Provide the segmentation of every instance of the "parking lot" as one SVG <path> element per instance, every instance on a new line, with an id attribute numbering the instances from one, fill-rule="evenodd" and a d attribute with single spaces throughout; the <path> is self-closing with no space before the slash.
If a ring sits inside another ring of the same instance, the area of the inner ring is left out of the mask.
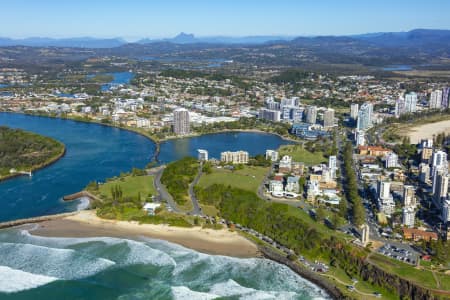
<path id="1" fill-rule="evenodd" d="M 417 255 L 409 250 L 390 244 L 385 244 L 385 245 L 381 247 L 378 251 L 379 253 L 398 260 L 407 263 L 414 265 L 417 263 Z"/>

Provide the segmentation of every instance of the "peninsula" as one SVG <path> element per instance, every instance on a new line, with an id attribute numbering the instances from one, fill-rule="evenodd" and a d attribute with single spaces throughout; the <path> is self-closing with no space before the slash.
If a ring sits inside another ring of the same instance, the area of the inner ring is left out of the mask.
<path id="1" fill-rule="evenodd" d="M 21 175 L 31 175 L 33 171 L 44 167 L 56 161 L 64 155 L 65 151 L 65 147 L 62 143 L 51 138 L 39 135 L 38 134 L 18 129 L 13 129 L 2 126 L 0 129 L 0 180 L 4 180 L 10 178 Z"/>

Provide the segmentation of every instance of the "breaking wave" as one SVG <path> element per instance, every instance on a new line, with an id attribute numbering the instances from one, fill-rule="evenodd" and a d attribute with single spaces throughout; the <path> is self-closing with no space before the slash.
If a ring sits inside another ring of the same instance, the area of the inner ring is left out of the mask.
<path id="1" fill-rule="evenodd" d="M 222 298 L 255 300 L 260 299 L 330 299 L 323 290 L 295 274 L 288 268 L 269 260 L 256 258 L 244 259 L 203 254 L 169 242 L 145 238 L 134 240 L 104 237 L 94 238 L 55 238 L 34 236 L 22 228 L 0 232 L 0 299 L 2 293 L 24 293 L 23 298 L 32 297 L 34 290 L 42 297 L 48 294 L 48 298 L 58 292 L 63 294 L 66 299 L 76 299 L 77 295 L 68 291 L 79 290 L 84 299 L 112 298 L 121 299 L 211 299 Z"/>

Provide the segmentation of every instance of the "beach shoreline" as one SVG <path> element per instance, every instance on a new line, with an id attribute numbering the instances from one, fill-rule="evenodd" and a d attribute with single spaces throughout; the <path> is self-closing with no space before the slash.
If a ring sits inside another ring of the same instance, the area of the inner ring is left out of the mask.
<path id="1" fill-rule="evenodd" d="M 403 134 L 409 137 L 412 144 L 417 144 L 423 139 L 431 139 L 437 134 L 441 133 L 450 134 L 450 120 L 441 121 L 423 124 L 406 129 Z"/>
<path id="2" fill-rule="evenodd" d="M 110 220 L 102 219 L 96 216 L 95 211 L 91 210 L 77 212 L 78 213 L 60 218 L 50 219 L 39 223 L 30 233 L 31 235 L 50 237 L 71 237 L 75 238 L 100 237 L 112 237 L 133 239 L 134 238 L 145 237 L 163 240 L 181 245 L 188 248 L 201 252 L 214 255 L 220 255 L 243 258 L 250 258 L 260 256 L 258 248 L 255 244 L 237 233 L 224 229 L 220 230 L 206 229 L 199 227 L 186 228 L 164 225 L 144 224 L 140 224 L 133 222 Z"/>
<path id="3" fill-rule="evenodd" d="M 265 258 L 287 266 L 301 277 L 315 284 L 325 290 L 332 299 L 340 299 L 342 294 L 335 286 L 326 279 L 307 269 L 300 267 L 275 251 L 266 246 L 259 245 L 235 231 L 231 231 L 225 228 L 220 230 L 204 229 L 200 227 L 185 228 L 165 225 L 141 224 L 133 222 L 102 219 L 96 216 L 95 210 L 83 210 L 81 211 L 33 218 L 0 223 L 0 228 L 17 228 L 21 226 L 33 236 L 38 236 L 52 238 L 96 238 L 106 237 L 139 240 L 143 238 L 148 238 L 170 242 L 203 253 L 211 255 L 217 255 L 240 258 Z M 31 228 L 29 224 L 35 224 Z"/>

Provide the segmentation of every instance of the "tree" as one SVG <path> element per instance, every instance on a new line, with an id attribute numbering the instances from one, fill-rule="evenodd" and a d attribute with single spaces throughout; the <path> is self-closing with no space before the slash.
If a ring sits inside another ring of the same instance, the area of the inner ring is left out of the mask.
<path id="1" fill-rule="evenodd" d="M 353 204 L 353 210 L 352 208 L 353 214 L 353 223 L 357 226 L 364 224 L 365 220 L 365 213 L 364 208 L 361 202 L 361 200 L 357 201 Z"/>
<path id="2" fill-rule="evenodd" d="M 326 215 L 326 214 L 325 210 L 321 207 L 319 207 L 316 211 L 316 221 L 321 222 L 325 219 Z"/>
<path id="3" fill-rule="evenodd" d="M 210 162 L 205 162 L 204 164 L 203 162 L 202 172 L 207 173 L 205 174 L 210 174 L 212 171 L 212 167 Z"/>
<path id="4" fill-rule="evenodd" d="M 333 213 L 331 220 L 331 223 L 333 227 L 333 229 L 337 229 L 340 225 L 340 221 L 339 216 L 337 213 Z"/>
<path id="5" fill-rule="evenodd" d="M 346 218 L 347 214 L 348 207 L 347 200 L 344 198 L 343 197 L 339 203 L 339 207 L 338 205 L 339 211 L 339 216 Z"/>
<path id="6" fill-rule="evenodd" d="M 302 194 L 303 194 L 305 185 L 306 183 L 306 178 L 303 176 L 302 175 L 299 179 L 298 183 L 299 185 L 299 193 Z"/>

